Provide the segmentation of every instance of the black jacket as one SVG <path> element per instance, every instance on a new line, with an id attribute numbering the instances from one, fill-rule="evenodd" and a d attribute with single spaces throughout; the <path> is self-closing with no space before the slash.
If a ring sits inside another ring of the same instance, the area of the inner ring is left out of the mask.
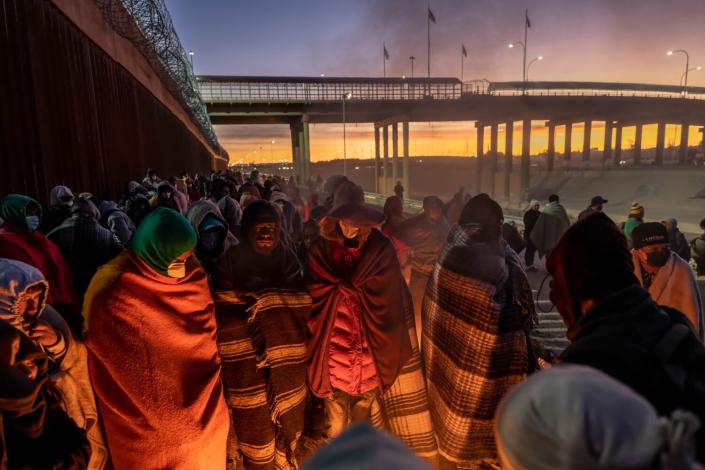
<path id="1" fill-rule="evenodd" d="M 562 362 L 591 366 L 608 374 L 629 386 L 652 404 L 660 415 L 668 416 L 677 408 L 690 410 L 699 416 L 702 421 L 705 417 L 705 405 L 702 389 L 694 399 L 692 390 L 677 384 L 668 370 L 687 371 L 703 383 L 702 369 L 705 365 L 705 346 L 697 339 L 686 317 L 676 310 L 658 306 L 641 286 L 634 285 L 613 294 L 596 305 L 578 322 L 580 328 L 575 339 L 562 355 Z M 659 343 L 672 329 L 673 324 L 685 324 L 689 330 L 665 363 L 656 353 L 663 348 Z M 698 436 L 699 448 L 703 447 L 705 432 L 699 431 Z"/>
<path id="2" fill-rule="evenodd" d="M 530 235 L 537 221 L 541 214 L 539 210 L 530 209 L 524 213 L 523 219 L 524 227 L 524 236 L 527 241 L 530 241 Z"/>

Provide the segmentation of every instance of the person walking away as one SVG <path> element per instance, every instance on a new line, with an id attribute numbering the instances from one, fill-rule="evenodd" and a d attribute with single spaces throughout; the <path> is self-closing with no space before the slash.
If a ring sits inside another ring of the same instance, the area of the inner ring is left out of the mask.
<path id="1" fill-rule="evenodd" d="M 313 302 L 312 312 L 308 322 L 308 381 L 312 394 L 325 400 L 326 435 L 333 439 L 352 422 L 367 420 L 377 427 L 385 428 L 422 457 L 433 463 L 437 457 L 437 448 L 430 417 L 409 293 L 403 279 L 392 242 L 375 228 L 382 220 L 382 214 L 364 205 L 364 195 L 361 188 L 348 181 L 336 190 L 332 211 L 321 222 L 321 235 L 310 250 L 307 266 L 307 283 Z"/>
<path id="2" fill-rule="evenodd" d="M 705 327 L 703 320 L 703 308 L 699 289 L 691 268 L 688 263 L 670 249 L 668 232 L 662 224 L 657 222 L 645 222 L 636 227 L 632 232 L 632 252 L 635 276 L 657 304 L 677 310 L 686 316 L 694 329 L 696 336 L 703 340 Z"/>
<path id="3" fill-rule="evenodd" d="M 668 307 L 658 306 L 639 282 L 634 273 L 633 257 L 619 228 L 605 214 L 596 214 L 573 225 L 566 233 L 549 257 L 547 267 L 551 276 L 550 297 L 565 323 L 570 344 L 561 356 L 561 362 L 591 366 L 602 371 L 630 387 L 649 401 L 661 416 L 670 416 L 676 409 L 683 408 L 695 413 L 701 422 L 705 421 L 705 346 L 695 334 L 690 323 L 683 314 Z M 700 460 L 705 456 L 705 434 L 701 429 L 696 436 Z"/>
<path id="4" fill-rule="evenodd" d="M 541 214 L 540 207 L 540 202 L 537 200 L 532 200 L 524 213 L 523 218 L 524 232 L 523 234 L 526 245 L 524 256 L 526 266 L 528 271 L 533 272 L 537 272 L 537 270 L 534 266 L 534 260 L 536 251 L 536 247 L 533 242 L 530 236 Z"/>
<path id="5" fill-rule="evenodd" d="M 78 199 L 72 209 L 72 216 L 48 234 L 47 238 L 57 246 L 67 264 L 73 276 L 73 282 L 79 305 L 83 304 L 83 297 L 91 280 L 98 268 L 120 253 L 123 248 L 111 231 L 99 224 L 100 213 L 93 203 L 87 200 Z"/>
<path id="6" fill-rule="evenodd" d="M 694 434 L 698 427 L 698 419 L 686 410 L 678 410 L 668 417 L 660 417 L 652 405 L 628 387 L 598 370 L 586 366 L 563 364 L 536 374 L 517 386 L 505 396 L 497 411 L 495 433 L 503 470 L 531 469 L 536 470 L 552 470 L 560 468 L 645 468 L 677 469 L 696 468 L 694 449 Z"/>
<path id="7" fill-rule="evenodd" d="M 28 196 L 17 194 L 9 194 L 0 201 L 0 217 L 5 223 L 0 229 L 0 258 L 6 258 L 20 261 L 36 268 L 44 275 L 50 286 L 47 300 L 64 318 L 77 338 L 82 338 L 82 325 L 83 321 L 73 285 L 73 277 L 69 268 L 61 253 L 55 244 L 36 229 L 40 226 L 42 215 L 41 207 L 38 202 Z"/>
<path id="8" fill-rule="evenodd" d="M 703 234 L 693 239 L 690 244 L 693 259 L 696 265 L 696 271 L 698 276 L 702 276 L 705 275 L 705 219 L 700 221 L 699 227 L 703 230 Z"/>
<path id="9" fill-rule="evenodd" d="M 73 337 L 68 326 L 61 316 L 46 301 L 49 286 L 44 277 L 37 269 L 22 262 L 0 258 L 0 323 L 11 326 L 31 341 L 32 345 L 45 354 L 48 360 L 47 376 L 59 394 L 64 410 L 77 426 L 86 431 L 91 450 L 88 469 L 101 469 L 106 467 L 108 462 L 108 454 L 93 392 L 88 375 L 85 345 Z"/>
<path id="10" fill-rule="evenodd" d="M 437 196 L 429 196 L 423 199 L 423 212 L 403 222 L 398 228 L 398 236 L 409 248 L 410 280 L 409 284 L 415 315 L 416 329 L 420 339 L 422 333 L 421 312 L 421 305 L 426 287 L 439 254 L 444 246 L 449 230 L 448 224 L 442 213 L 443 203 Z"/>
<path id="11" fill-rule="evenodd" d="M 395 184 L 394 190 L 395 196 L 396 196 L 403 201 L 404 197 L 404 193 L 405 191 L 403 186 L 401 183 L 401 181 L 397 181 L 396 186 Z"/>
<path id="12" fill-rule="evenodd" d="M 196 245 L 196 234 L 186 219 L 175 211 L 167 208 L 156 208 L 138 227 L 131 249 L 125 251 L 99 269 L 89 287 L 84 304 L 87 326 L 88 367 L 102 418 L 114 468 L 225 469 L 229 416 L 223 396 L 216 338 L 215 312 L 205 273 L 191 253 Z"/>
<path id="13" fill-rule="evenodd" d="M 549 196 L 549 202 L 545 207 L 532 230 L 530 237 L 539 254 L 539 257 L 548 256 L 565 232 L 570 226 L 570 219 L 564 207 L 560 203 L 559 195 L 554 194 Z"/>
<path id="14" fill-rule="evenodd" d="M 670 250 L 679 255 L 684 261 L 689 262 L 691 258 L 691 253 L 690 246 L 684 235 L 679 229 L 677 220 L 674 218 L 664 219 L 661 223 L 667 228 Z"/>
<path id="15" fill-rule="evenodd" d="M 122 246 L 126 248 L 130 247 L 133 235 L 136 229 L 135 225 L 127 214 L 119 208 L 116 202 L 108 200 L 104 200 L 99 204 L 98 208 L 101 216 L 100 220 L 103 225 L 109 229 Z"/>
<path id="16" fill-rule="evenodd" d="M 40 230 L 42 233 L 47 234 L 71 216 L 71 210 L 75 197 L 71 190 L 65 186 L 56 186 L 50 191 L 49 204 L 46 213 L 43 218 Z"/>
<path id="17" fill-rule="evenodd" d="M 644 207 L 638 202 L 631 203 L 629 214 L 623 228 L 624 234 L 627 239 L 630 244 L 631 242 L 631 232 L 639 225 L 643 222 L 645 211 Z"/>
<path id="18" fill-rule="evenodd" d="M 311 299 L 304 283 L 301 265 L 293 252 L 282 241 L 282 226 L 278 211 L 272 203 L 261 200 L 250 204 L 243 215 L 242 229 L 245 236 L 243 242 L 225 253 L 219 262 L 217 272 L 214 276 L 214 292 L 219 349 L 222 360 L 222 373 L 226 399 L 232 415 L 231 425 L 243 456 L 245 468 L 297 468 L 297 448 L 303 434 L 308 391 L 306 383 L 306 320 L 311 310 Z M 230 448 L 228 457 L 233 458 L 236 449 Z"/>
<path id="19" fill-rule="evenodd" d="M 601 196 L 596 196 L 591 199 L 590 205 L 579 214 L 578 219 L 579 221 L 590 215 L 599 212 L 603 212 L 604 204 L 609 202 Z"/>
<path id="20" fill-rule="evenodd" d="M 498 465 L 498 457 L 493 438 L 493 415 L 500 400 L 512 386 L 522 381 L 537 368 L 536 360 L 530 351 L 529 332 L 536 320 L 531 288 L 516 253 L 507 247 L 501 236 L 503 213 L 501 207 L 485 193 L 470 199 L 448 237 L 448 241 L 435 265 L 423 302 L 423 322 L 425 327 L 422 337 L 423 363 L 427 380 L 431 413 L 438 440 L 440 456 L 458 468 L 483 468 L 488 465 Z"/>

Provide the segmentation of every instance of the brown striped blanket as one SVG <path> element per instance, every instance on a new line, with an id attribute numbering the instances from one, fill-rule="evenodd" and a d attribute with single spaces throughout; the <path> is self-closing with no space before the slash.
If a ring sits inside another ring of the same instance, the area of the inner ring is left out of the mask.
<path id="1" fill-rule="evenodd" d="M 278 289 L 244 294 L 229 290 L 215 292 L 218 349 L 222 360 L 222 372 L 226 401 L 231 411 L 232 427 L 247 469 L 286 469 L 299 467 L 295 457 L 296 448 L 304 427 L 307 392 L 306 373 L 305 321 L 311 310 L 311 298 L 306 292 Z M 232 456 L 232 448 L 227 455 Z"/>
<path id="2" fill-rule="evenodd" d="M 409 293 L 405 288 L 404 293 L 405 320 L 407 324 L 412 347 L 412 353 L 393 384 L 382 396 L 380 401 L 373 404 L 371 412 L 371 422 L 376 427 L 387 430 L 399 439 L 419 456 L 432 463 L 437 462 L 438 448 L 429 409 L 429 404 L 423 372 L 420 352 L 417 346 L 418 342 L 414 319 L 414 313 Z"/>
<path id="3" fill-rule="evenodd" d="M 499 465 L 493 434 L 493 418 L 497 405 L 508 390 L 526 377 L 530 369 L 526 334 L 533 322 L 535 313 L 528 282 L 516 254 L 503 244 L 492 247 L 485 243 L 474 242 L 472 229 L 456 225 L 450 233 L 448 242 L 435 267 L 424 298 L 422 350 L 432 417 L 441 455 L 464 468 L 484 468 Z"/>

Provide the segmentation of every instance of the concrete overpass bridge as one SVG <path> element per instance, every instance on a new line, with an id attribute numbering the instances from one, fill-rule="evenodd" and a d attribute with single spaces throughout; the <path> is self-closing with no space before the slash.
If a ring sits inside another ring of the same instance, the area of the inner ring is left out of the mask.
<path id="1" fill-rule="evenodd" d="M 529 186 L 531 121 L 545 121 L 549 134 L 547 170 L 553 170 L 556 157 L 555 144 L 556 127 L 565 126 L 565 149 L 572 148 L 572 124 L 585 123 L 582 160 L 589 161 L 592 122 L 605 122 L 604 159 L 606 163 L 619 164 L 622 158 L 622 132 L 625 127 L 635 126 L 634 165 L 642 164 L 641 154 L 643 127 L 650 124 L 658 124 L 656 153 L 653 165 L 663 165 L 666 124 L 675 124 L 687 129 L 691 125 L 705 125 L 705 88 L 623 83 L 571 82 L 493 82 L 478 80 L 464 83 L 454 78 L 414 78 L 264 77 L 198 76 L 200 95 L 206 104 L 211 121 L 215 124 L 290 124 L 295 173 L 305 180 L 309 177 L 310 148 L 309 123 L 372 123 L 375 131 L 376 192 L 389 194 L 396 180 L 401 178 L 408 189 L 409 122 L 448 121 L 474 121 L 479 132 L 477 142 L 478 168 L 474 190 L 511 198 L 513 122 L 522 121 L 522 152 L 517 196 L 525 199 Z M 499 125 L 507 125 L 503 178 L 496 174 L 499 166 L 497 147 Z M 678 164 L 686 163 L 688 132 L 681 132 Z M 484 130 L 490 126 L 490 151 L 484 152 Z M 561 157 L 569 161 L 572 153 L 568 150 Z M 398 143 L 401 123 L 401 147 Z M 614 134 L 616 146 L 611 146 Z M 504 186 L 500 194 L 497 185 Z"/>

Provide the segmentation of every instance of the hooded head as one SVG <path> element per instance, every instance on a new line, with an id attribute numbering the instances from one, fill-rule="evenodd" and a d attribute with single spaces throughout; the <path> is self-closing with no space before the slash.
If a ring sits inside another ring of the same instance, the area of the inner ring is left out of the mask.
<path id="1" fill-rule="evenodd" d="M 9 323 L 21 330 L 21 322 L 30 321 L 40 316 L 45 307 L 47 298 L 49 285 L 40 271 L 30 265 L 14 260 L 0 258 L 0 319 Z"/>
<path id="2" fill-rule="evenodd" d="M 249 247 L 256 253 L 260 255 L 266 256 L 270 255 L 279 244 L 281 236 L 281 221 L 279 211 L 275 205 L 262 199 L 249 204 L 243 213 L 241 228 L 243 234 Z"/>
<path id="3" fill-rule="evenodd" d="M 87 199 L 78 198 L 72 208 L 72 215 L 79 215 L 91 217 L 100 221 L 101 213 L 92 201 Z"/>
<path id="4" fill-rule="evenodd" d="M 470 199 L 463 209 L 457 224 L 463 226 L 472 226 L 476 228 L 476 234 L 473 238 L 476 240 L 491 243 L 497 243 L 500 241 L 502 232 L 502 225 L 504 221 L 503 211 L 497 202 L 492 199 L 486 194 L 482 193 Z"/>
<path id="5" fill-rule="evenodd" d="M 432 221 L 436 221 L 441 219 L 443 214 L 442 212 L 444 204 L 440 198 L 436 196 L 428 196 L 423 199 L 423 210 L 427 217 Z"/>
<path id="6" fill-rule="evenodd" d="M 626 239 L 611 219 L 603 213 L 597 213 L 576 223 L 567 230 L 547 259 L 547 270 L 552 276 L 550 297 L 563 318 L 568 328 L 568 336 L 572 338 L 577 331 L 577 322 L 584 314 L 582 305 L 588 301 L 600 301 L 612 293 L 639 283 L 634 274 L 632 257 L 627 247 Z"/>
<path id="7" fill-rule="evenodd" d="M 326 180 L 323 186 L 323 190 L 324 204 L 329 207 L 333 204 L 333 200 L 336 192 L 340 185 L 348 180 L 348 178 L 342 175 L 330 175 Z"/>
<path id="8" fill-rule="evenodd" d="M 560 468 L 584 469 L 611 468 L 692 468 L 688 465 L 681 467 L 662 466 L 661 456 L 674 448 L 683 455 L 668 455 L 674 458 L 687 458 L 688 445 L 697 427 L 697 419 L 688 413 L 676 411 L 669 420 L 659 417 L 651 404 L 627 386 L 598 370 L 589 367 L 576 365 L 559 365 L 533 375 L 512 389 L 504 398 L 497 409 L 495 420 L 495 435 L 502 468 L 510 470 L 523 469 L 546 470 Z"/>
<path id="9" fill-rule="evenodd" d="M 18 229 L 32 233 L 38 228 L 41 221 L 42 212 L 40 204 L 35 200 L 27 196 L 19 194 L 9 194 L 0 201 L 0 218 L 6 223 Z"/>
<path id="10" fill-rule="evenodd" d="M 169 208 L 159 207 L 144 218 L 135 233 L 133 240 L 133 250 L 138 257 L 156 271 L 163 275 L 177 278 L 184 277 L 185 260 L 196 245 L 197 237 L 188 220 L 177 212 Z"/>
<path id="11" fill-rule="evenodd" d="M 50 190 L 50 195 L 49 202 L 50 206 L 71 206 L 74 202 L 75 198 L 73 193 L 68 187 L 64 186 L 56 186 Z"/>
<path id="12" fill-rule="evenodd" d="M 201 261 L 205 258 L 217 258 L 230 247 L 238 243 L 229 232 L 228 226 L 221 214 L 217 205 L 209 200 L 201 200 L 191 206 L 188 211 L 186 216 L 199 237 L 195 251 L 197 256 Z"/>
<path id="13" fill-rule="evenodd" d="M 402 217 L 403 213 L 403 203 L 401 199 L 397 196 L 392 196 L 387 198 L 385 202 L 383 211 L 386 220 L 388 220 L 399 217 Z"/>

